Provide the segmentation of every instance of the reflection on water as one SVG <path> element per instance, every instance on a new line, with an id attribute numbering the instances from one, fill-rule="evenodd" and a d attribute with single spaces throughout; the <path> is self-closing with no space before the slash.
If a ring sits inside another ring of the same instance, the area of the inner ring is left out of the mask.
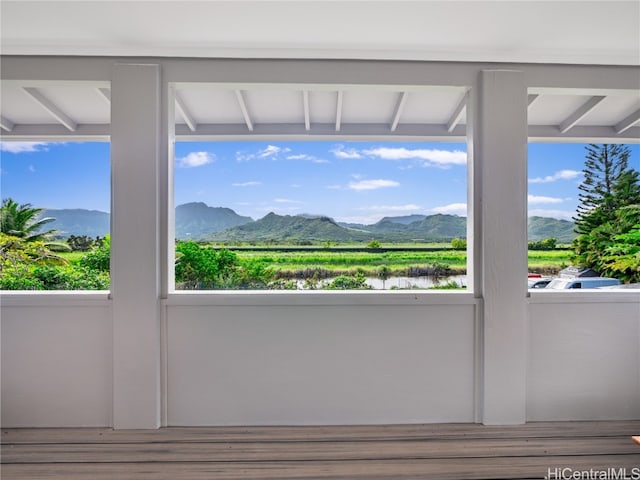
<path id="1" fill-rule="evenodd" d="M 467 285 L 466 280 L 466 275 L 453 275 L 446 277 L 435 277 L 431 276 L 415 277 L 391 277 L 383 281 L 378 278 L 367 278 L 366 283 L 374 289 L 382 289 L 386 290 L 397 289 L 427 289 L 435 286 L 444 285 L 450 282 L 455 282 L 459 287 L 463 287 Z"/>

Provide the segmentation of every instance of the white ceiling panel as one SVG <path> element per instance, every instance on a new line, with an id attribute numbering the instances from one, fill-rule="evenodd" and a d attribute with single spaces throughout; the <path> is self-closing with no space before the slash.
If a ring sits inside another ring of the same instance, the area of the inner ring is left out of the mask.
<path id="1" fill-rule="evenodd" d="M 338 92 L 328 91 L 309 91 L 309 102 L 310 118 L 311 124 L 326 123 L 335 123 Z"/>
<path id="2" fill-rule="evenodd" d="M 445 124 L 448 122 L 465 93 L 464 91 L 457 92 L 453 91 L 427 91 L 425 92 L 410 92 L 400 120 L 401 123 L 412 123 Z"/>
<path id="3" fill-rule="evenodd" d="M 619 121 L 640 108 L 640 97 L 631 95 L 621 95 L 617 96 L 611 95 L 605 98 L 601 103 L 580 122 L 581 125 L 588 126 L 598 126 L 602 125 L 609 126 L 615 126 Z"/>
<path id="4" fill-rule="evenodd" d="M 245 124 L 244 119 L 236 97 L 233 90 L 227 89 L 203 88 L 179 88 L 177 91 L 185 106 L 198 124 Z M 185 123 L 183 118 L 176 111 L 176 118 L 178 123 Z"/>
<path id="5" fill-rule="evenodd" d="M 583 105 L 590 100 L 591 96 L 577 95 L 541 95 L 536 100 L 529 108 L 528 113 L 528 121 L 529 125 L 559 125 L 563 122 Z"/>
<path id="6" fill-rule="evenodd" d="M 251 120 L 256 124 L 265 123 L 289 123 L 304 124 L 303 96 L 301 91 L 295 90 L 281 90 L 266 88 L 258 90 L 247 90 L 243 92 Z"/>
<path id="7" fill-rule="evenodd" d="M 61 86 L 45 86 L 38 89 L 43 95 L 71 118 L 75 123 L 90 124 L 108 124 L 110 121 L 110 105 L 95 87 L 89 86 L 81 86 L 63 85 Z"/>
<path id="8" fill-rule="evenodd" d="M 342 124 L 353 123 L 391 123 L 394 111 L 399 97 L 399 93 L 381 91 L 361 90 L 363 91 L 349 90 L 343 93 L 342 120 Z"/>

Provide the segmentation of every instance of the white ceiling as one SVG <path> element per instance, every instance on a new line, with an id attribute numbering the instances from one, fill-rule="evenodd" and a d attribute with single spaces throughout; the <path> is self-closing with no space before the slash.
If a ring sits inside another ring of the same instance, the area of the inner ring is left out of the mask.
<path id="1" fill-rule="evenodd" d="M 115 1 L 1 0 L 0 48 L 4 55 L 68 55 L 305 58 L 393 59 L 414 60 L 640 65 L 640 1 L 586 0 L 557 1 L 492 0 L 353 1 L 309 0 L 283 1 Z"/>

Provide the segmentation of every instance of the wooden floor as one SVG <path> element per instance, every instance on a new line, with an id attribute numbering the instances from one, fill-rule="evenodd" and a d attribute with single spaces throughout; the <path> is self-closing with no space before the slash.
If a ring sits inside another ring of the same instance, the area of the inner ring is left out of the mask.
<path id="1" fill-rule="evenodd" d="M 513 479 L 572 478 L 605 478 L 596 473 L 591 476 L 570 477 L 574 471 L 608 472 L 608 478 L 624 478 L 618 475 L 624 467 L 629 478 L 640 478 L 640 447 L 631 440 L 632 434 L 640 434 L 640 422 L 570 422 L 532 423 L 520 426 L 489 426 L 462 424 L 314 427 L 255 427 L 167 428 L 158 430 L 116 431 L 108 429 L 2 429 L 2 479 L 154 479 L 403 479 Z"/>

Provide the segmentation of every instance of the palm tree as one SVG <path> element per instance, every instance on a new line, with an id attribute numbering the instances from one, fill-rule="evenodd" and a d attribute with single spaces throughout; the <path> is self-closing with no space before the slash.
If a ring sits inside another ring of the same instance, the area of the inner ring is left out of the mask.
<path id="1" fill-rule="evenodd" d="M 55 220 L 51 217 L 39 218 L 44 209 L 34 207 L 30 204 L 19 204 L 10 198 L 6 198 L 2 202 L 0 209 L 0 231 L 4 234 L 20 238 L 27 242 L 41 241 L 45 243 L 45 246 L 57 251 L 64 251 L 69 250 L 69 246 L 64 243 L 54 241 L 52 237 L 58 232 L 54 229 L 39 231 L 43 226 Z"/>
<path id="2" fill-rule="evenodd" d="M 35 208 L 30 204 L 19 204 L 10 198 L 6 198 L 2 202 L 0 209 L 0 231 L 5 234 L 21 238 L 27 241 L 42 241 L 49 240 L 56 230 L 50 230 L 42 232 L 39 231 L 44 225 L 55 220 L 54 218 L 38 218 L 44 209 Z"/>

